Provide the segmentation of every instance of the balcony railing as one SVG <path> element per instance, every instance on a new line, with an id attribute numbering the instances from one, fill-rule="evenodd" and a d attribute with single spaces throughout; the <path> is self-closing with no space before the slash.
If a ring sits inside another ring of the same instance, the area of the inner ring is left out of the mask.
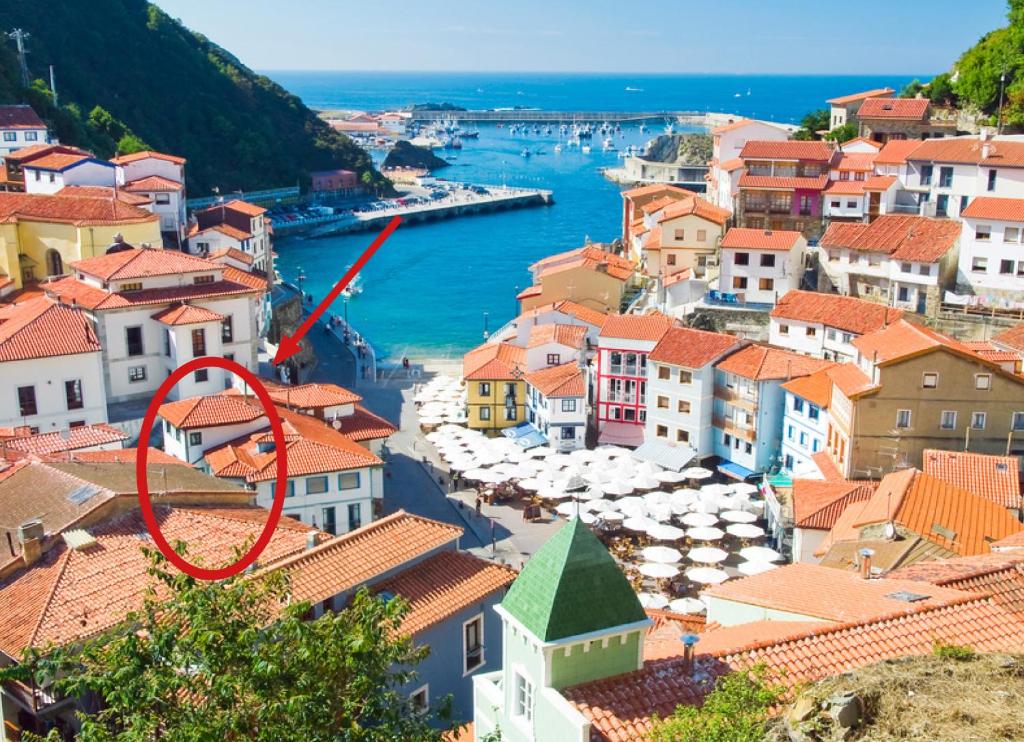
<path id="1" fill-rule="evenodd" d="M 629 404 L 636 404 L 643 401 L 638 395 L 629 393 L 619 393 L 609 392 L 606 401 L 609 402 Z"/>
<path id="2" fill-rule="evenodd" d="M 732 421 L 718 416 L 713 416 L 713 425 L 724 432 L 747 442 L 754 443 L 756 440 L 756 432 L 754 429 L 742 428 L 738 426 Z"/>
<path id="3" fill-rule="evenodd" d="M 752 411 L 756 409 L 758 399 L 756 393 L 747 393 L 716 386 L 714 390 L 714 398 L 739 406 Z"/>

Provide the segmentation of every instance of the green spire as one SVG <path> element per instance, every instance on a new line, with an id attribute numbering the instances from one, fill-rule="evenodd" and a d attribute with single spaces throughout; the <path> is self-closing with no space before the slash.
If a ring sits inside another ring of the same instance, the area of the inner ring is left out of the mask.
<path id="1" fill-rule="evenodd" d="M 633 623 L 645 619 L 646 615 L 630 585 L 605 547 L 579 518 L 574 518 L 533 555 L 511 587 L 501 606 L 541 640 L 550 641 Z"/>

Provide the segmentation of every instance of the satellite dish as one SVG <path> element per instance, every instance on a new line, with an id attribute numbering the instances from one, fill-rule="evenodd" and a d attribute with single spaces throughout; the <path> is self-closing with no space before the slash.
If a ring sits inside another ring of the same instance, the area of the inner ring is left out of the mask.
<path id="1" fill-rule="evenodd" d="M 336 430 L 341 430 L 339 429 L 343 426 L 338 418 L 334 418 L 331 423 L 332 428 Z"/>
<path id="2" fill-rule="evenodd" d="M 887 522 L 884 528 L 884 535 L 886 539 L 894 539 L 896 535 L 895 525 L 891 522 Z"/>

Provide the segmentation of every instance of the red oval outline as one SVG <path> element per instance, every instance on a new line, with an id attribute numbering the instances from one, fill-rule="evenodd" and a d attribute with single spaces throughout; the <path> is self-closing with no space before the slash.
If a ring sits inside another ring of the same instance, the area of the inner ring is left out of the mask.
<path id="1" fill-rule="evenodd" d="M 287 481 L 287 450 L 282 424 L 272 400 L 259 378 L 252 372 L 235 361 L 215 356 L 205 356 L 192 359 L 174 370 L 157 389 L 146 411 L 140 431 L 136 462 L 136 477 L 140 509 L 150 535 L 163 556 L 185 574 L 202 580 L 220 580 L 239 574 L 256 560 L 269 543 L 282 515 Z M 222 368 L 240 376 L 255 392 L 269 420 L 277 454 L 276 475 L 274 498 L 267 521 L 258 538 L 249 550 L 233 564 L 215 569 L 206 569 L 192 564 L 176 553 L 164 537 L 156 520 L 148 488 L 147 468 L 149 441 L 159 407 L 173 387 L 190 372 L 209 367 Z"/>

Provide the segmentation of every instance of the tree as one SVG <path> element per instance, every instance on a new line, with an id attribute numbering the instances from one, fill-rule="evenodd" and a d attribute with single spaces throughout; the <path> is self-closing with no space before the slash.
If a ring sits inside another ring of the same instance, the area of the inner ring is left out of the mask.
<path id="1" fill-rule="evenodd" d="M 928 85 L 926 90 L 929 100 L 936 105 L 956 105 L 957 101 L 952 81 L 952 76 L 948 73 L 941 73 L 933 78 Z"/>
<path id="2" fill-rule="evenodd" d="M 830 126 L 830 113 L 828 109 L 819 109 L 807 113 L 801 120 L 801 128 L 794 133 L 794 139 L 803 140 L 807 140 L 820 139 L 818 131 L 827 131 Z"/>
<path id="3" fill-rule="evenodd" d="M 702 706 L 679 706 L 668 718 L 655 720 L 652 736 L 656 742 L 759 742 L 764 739 L 767 728 L 769 710 L 783 699 L 785 688 L 766 681 L 767 672 L 764 666 L 759 665 L 748 671 L 733 672 L 718 678 L 714 689 L 707 695 Z"/>
<path id="4" fill-rule="evenodd" d="M 846 122 L 845 124 L 830 131 L 825 136 L 826 140 L 842 143 L 848 141 L 857 137 L 859 133 L 857 125 L 851 122 Z"/>
<path id="5" fill-rule="evenodd" d="M 361 589 L 347 608 L 310 620 L 306 603 L 289 604 L 288 580 L 279 572 L 256 580 L 242 576 L 219 582 L 203 582 L 169 569 L 161 556 L 154 555 L 150 572 L 155 588 L 147 592 L 142 609 L 128 616 L 123 627 L 77 647 L 29 651 L 23 664 L 0 672 L 0 679 L 16 677 L 50 683 L 65 696 L 99 698 L 99 712 L 81 716 L 80 742 L 147 742 L 151 740 L 239 742 L 288 740 L 372 742 L 399 739 L 440 740 L 442 732 L 429 724 L 447 717 L 447 705 L 421 713 L 396 688 L 414 678 L 414 667 L 428 652 L 397 633 L 405 607 L 400 599 L 384 601 Z"/>
<path id="6" fill-rule="evenodd" d="M 903 87 L 899 94 L 899 98 L 916 98 L 925 88 L 925 86 L 919 79 L 915 78 Z"/>

